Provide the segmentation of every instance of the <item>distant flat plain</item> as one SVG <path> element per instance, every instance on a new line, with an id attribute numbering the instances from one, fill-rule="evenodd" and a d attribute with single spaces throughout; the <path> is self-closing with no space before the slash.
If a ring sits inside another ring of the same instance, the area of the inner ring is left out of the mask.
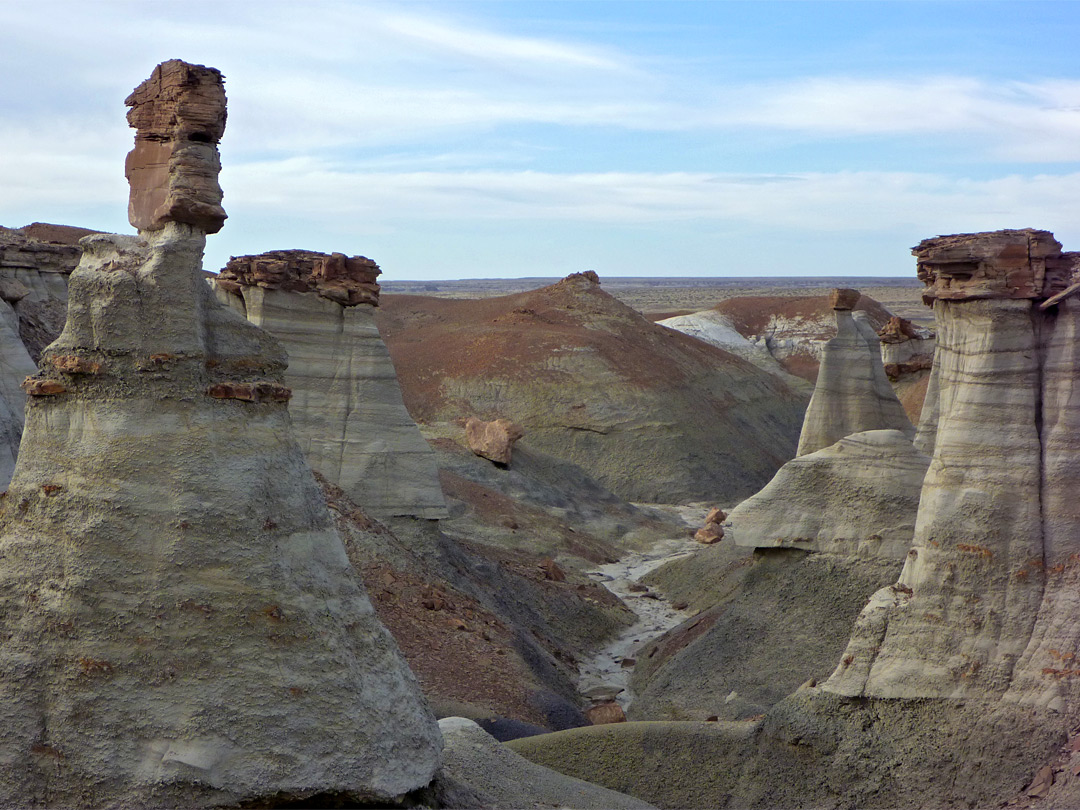
<path id="1" fill-rule="evenodd" d="M 915 278 L 903 277 L 733 277 L 714 278 L 674 277 L 601 277 L 601 285 L 607 292 L 647 316 L 680 314 L 707 309 L 726 299 L 745 296 L 813 296 L 827 294 L 832 288 L 843 287 L 857 289 L 875 299 L 893 313 L 925 326 L 933 326 L 933 312 L 921 302 L 921 295 L 924 285 Z M 559 278 L 478 279 L 425 281 L 387 280 L 381 284 L 384 294 L 408 294 L 450 298 L 477 298 L 504 295 L 535 289 L 556 283 Z"/>

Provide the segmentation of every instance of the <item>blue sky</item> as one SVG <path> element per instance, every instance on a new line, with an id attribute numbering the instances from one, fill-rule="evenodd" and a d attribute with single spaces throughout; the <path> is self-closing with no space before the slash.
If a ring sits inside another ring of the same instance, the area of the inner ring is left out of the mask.
<path id="1" fill-rule="evenodd" d="M 910 245 L 935 234 L 1033 226 L 1052 230 L 1068 249 L 1080 246 L 1080 2 L 622 2 L 200 2 L 5 0 L 0 6 L 6 48 L 0 51 L 0 225 L 50 221 L 128 233 L 123 159 L 132 142 L 121 101 L 160 61 L 176 57 L 222 69 L 231 107 L 222 149 L 227 226 L 208 241 L 206 268 L 218 269 L 230 255 L 293 247 L 367 255 L 381 264 L 387 279 L 554 276 L 591 268 L 603 275 L 913 275 Z"/>

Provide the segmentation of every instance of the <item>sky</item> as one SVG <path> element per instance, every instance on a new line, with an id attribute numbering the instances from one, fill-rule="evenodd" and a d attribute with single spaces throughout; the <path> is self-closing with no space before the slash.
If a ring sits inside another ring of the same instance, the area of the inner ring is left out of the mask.
<path id="1" fill-rule="evenodd" d="M 911 245 L 938 234 L 1027 227 L 1051 229 L 1068 250 L 1080 247 L 1080 2 L 816 2 L 676 0 L 398 2 L 187 0 L 2 0 L 0 9 L 0 223 L 11 228 L 42 221 L 129 233 L 123 161 L 133 142 L 122 101 L 162 60 L 178 58 L 219 68 L 226 76 L 228 124 L 221 146 L 227 225 L 208 240 L 204 267 L 216 271 L 233 255 L 292 248 L 365 255 L 380 263 L 386 280 L 558 276 L 590 269 L 608 276 L 913 276 Z"/>

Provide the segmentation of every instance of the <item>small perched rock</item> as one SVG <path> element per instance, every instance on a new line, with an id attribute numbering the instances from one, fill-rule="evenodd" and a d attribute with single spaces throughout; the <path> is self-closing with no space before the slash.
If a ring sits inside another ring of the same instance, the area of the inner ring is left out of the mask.
<path id="1" fill-rule="evenodd" d="M 620 667 L 624 669 L 631 668 L 636 665 L 636 659 L 629 657 L 627 657 L 620 660 Z"/>
<path id="2" fill-rule="evenodd" d="M 513 444 L 524 435 L 522 428 L 507 419 L 498 419 L 488 422 L 470 416 L 466 424 L 466 439 L 470 450 L 477 455 L 503 465 L 509 465 L 511 461 Z"/>
<path id="3" fill-rule="evenodd" d="M 709 545 L 719 542 L 724 536 L 724 531 L 717 523 L 708 523 L 694 534 L 694 539 L 699 543 Z"/>
<path id="4" fill-rule="evenodd" d="M 22 299 L 31 294 L 30 288 L 14 278 L 0 278 L 0 298 L 10 303 L 14 303 Z"/>
<path id="5" fill-rule="evenodd" d="M 626 716 L 624 711 L 618 703 L 613 701 L 600 703 L 585 711 L 585 715 L 593 725 L 602 725 L 606 724 L 626 722 Z"/>
<path id="6" fill-rule="evenodd" d="M 707 515 L 705 519 L 705 524 L 721 524 L 727 518 L 727 514 L 722 510 L 718 508 L 713 508 Z"/>
<path id="7" fill-rule="evenodd" d="M 844 288 L 835 288 L 830 294 L 830 305 L 835 310 L 853 310 L 857 304 L 861 294 L 859 290 Z"/>

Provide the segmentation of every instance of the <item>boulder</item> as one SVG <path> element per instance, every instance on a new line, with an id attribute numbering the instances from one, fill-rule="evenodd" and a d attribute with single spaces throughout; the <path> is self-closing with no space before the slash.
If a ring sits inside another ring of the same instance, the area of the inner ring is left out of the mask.
<path id="1" fill-rule="evenodd" d="M 626 722 L 626 715 L 621 705 L 614 701 L 608 701 L 600 703 L 594 705 L 585 711 L 586 716 L 592 725 L 600 725 L 614 723 Z M 626 668 L 633 666 L 633 662 L 625 667 Z"/>
<path id="2" fill-rule="evenodd" d="M 848 309 L 834 309 L 836 320 L 836 335 L 825 346 L 814 392 L 804 418 L 797 454 L 802 456 L 829 446 L 852 433 L 874 430 L 891 429 L 899 430 L 910 438 L 914 438 L 915 430 L 886 377 L 882 364 L 877 334 L 864 319 L 856 320 Z"/>
<path id="3" fill-rule="evenodd" d="M 513 444 L 525 434 L 520 426 L 507 419 L 498 419 L 491 421 L 484 421 L 471 416 L 465 424 L 466 440 L 470 449 L 475 454 L 499 464 L 509 465 L 511 461 Z"/>
<path id="4" fill-rule="evenodd" d="M 725 535 L 724 529 L 719 525 L 715 523 L 706 523 L 706 525 L 696 531 L 693 538 L 699 543 L 706 545 L 710 545 L 720 541 Z"/>
<path id="5" fill-rule="evenodd" d="M 0 518 L 0 607 L 5 641 L 0 652 L 0 759 L 5 763 L 0 805 L 48 804 L 84 807 L 164 807 L 335 801 L 393 801 L 429 783 L 440 759 L 437 725 L 395 643 L 376 618 L 314 479 L 291 433 L 281 378 L 287 358 L 277 340 L 218 304 L 200 275 L 205 233 L 197 224 L 170 220 L 135 237 L 85 236 L 82 258 L 71 278 L 67 323 L 61 336 L 45 351 L 37 380 L 63 389 L 45 397 L 31 386 L 22 449 Z M 220 73 L 190 66 L 193 99 L 221 101 L 211 120 L 225 121 Z M 249 398 L 213 396 L 218 385 L 270 392 Z M 160 184 L 184 184 L 182 163 Z M 177 89 L 176 104 L 183 108 L 187 90 Z M 141 190 L 155 196 L 143 175 Z"/>

